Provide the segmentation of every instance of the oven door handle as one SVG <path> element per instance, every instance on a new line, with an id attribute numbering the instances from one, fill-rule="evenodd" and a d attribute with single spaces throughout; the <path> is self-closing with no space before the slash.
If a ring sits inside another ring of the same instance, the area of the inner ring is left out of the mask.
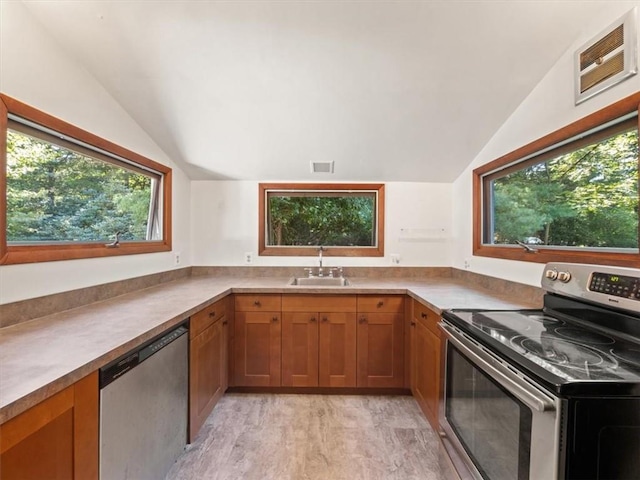
<path id="1" fill-rule="evenodd" d="M 464 336 L 446 323 L 440 322 L 440 327 L 444 332 L 448 340 L 452 343 L 477 364 L 492 377 L 499 382 L 527 406 L 540 412 L 555 411 L 555 404 L 553 399 L 542 392 L 536 389 L 530 384 L 507 368 L 490 354 L 469 340 Z"/>

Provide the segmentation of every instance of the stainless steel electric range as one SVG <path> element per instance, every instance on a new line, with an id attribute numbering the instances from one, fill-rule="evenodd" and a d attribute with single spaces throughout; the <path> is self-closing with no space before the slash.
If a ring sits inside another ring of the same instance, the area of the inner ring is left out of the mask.
<path id="1" fill-rule="evenodd" d="M 550 262 L 543 271 L 544 307 L 538 310 L 489 311 L 485 310 L 451 310 L 443 312 L 441 326 L 443 332 L 444 384 L 440 421 L 445 445 L 462 478 L 481 478 L 494 480 L 609 479 L 640 479 L 640 269 Z"/>

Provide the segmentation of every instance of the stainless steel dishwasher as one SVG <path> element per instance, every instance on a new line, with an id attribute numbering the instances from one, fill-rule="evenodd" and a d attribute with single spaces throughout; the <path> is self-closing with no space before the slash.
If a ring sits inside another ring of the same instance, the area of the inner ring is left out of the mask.
<path id="1" fill-rule="evenodd" d="M 163 479 L 177 458 L 184 450 L 187 438 L 188 392 L 188 338 L 186 325 L 181 325 L 121 357 L 100 370 L 100 480 L 154 480 Z"/>

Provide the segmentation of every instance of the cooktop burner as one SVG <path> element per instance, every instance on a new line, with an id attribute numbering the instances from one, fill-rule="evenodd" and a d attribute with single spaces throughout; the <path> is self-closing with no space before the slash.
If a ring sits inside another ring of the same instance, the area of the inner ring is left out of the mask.
<path id="1" fill-rule="evenodd" d="M 546 336 L 542 336 L 542 342 L 540 343 L 530 338 L 522 336 L 518 336 L 511 339 L 511 344 L 552 364 L 572 369 L 585 370 L 592 368 L 616 368 L 617 362 L 604 353 L 589 347 L 581 345 L 577 343 L 565 340 Z"/>
<path id="2" fill-rule="evenodd" d="M 617 359 L 628 363 L 629 364 L 640 368 L 640 349 L 635 349 L 631 348 L 626 350 L 611 349 L 610 351 L 611 355 Z"/>
<path id="3" fill-rule="evenodd" d="M 592 345 L 610 345 L 615 343 L 615 340 L 609 336 L 588 330 L 570 327 L 559 327 L 554 330 L 559 336 L 581 343 L 584 343 Z"/>

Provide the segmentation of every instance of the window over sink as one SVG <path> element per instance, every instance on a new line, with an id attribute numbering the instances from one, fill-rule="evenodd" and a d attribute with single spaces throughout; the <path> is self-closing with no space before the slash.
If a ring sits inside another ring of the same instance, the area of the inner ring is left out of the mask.
<path id="1" fill-rule="evenodd" d="M 316 255 L 320 246 L 324 246 L 324 254 L 331 256 L 384 256 L 384 184 L 286 184 L 259 184 L 259 235 L 259 255 L 305 256 Z"/>
<path id="2" fill-rule="evenodd" d="M 3 201 L 0 218 L 0 263 L 10 264 L 164 251 L 171 249 L 170 213 L 171 209 L 171 169 L 62 121 L 4 95 L 0 95 L 2 180 L 0 184 Z"/>
<path id="3" fill-rule="evenodd" d="M 474 171 L 474 255 L 538 262 L 561 261 L 629 266 L 640 266 L 638 159 L 638 108 L 640 97 L 640 92 L 479 168 Z"/>

